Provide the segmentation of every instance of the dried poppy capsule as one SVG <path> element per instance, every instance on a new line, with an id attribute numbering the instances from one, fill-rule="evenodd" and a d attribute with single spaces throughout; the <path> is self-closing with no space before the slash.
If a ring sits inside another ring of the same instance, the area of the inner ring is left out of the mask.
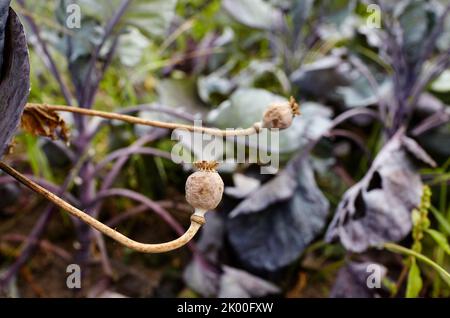
<path id="1" fill-rule="evenodd" d="M 275 103 L 270 106 L 265 112 L 263 116 L 263 128 L 268 128 L 270 129 L 275 128 L 282 129 L 289 128 L 295 115 L 300 115 L 299 106 L 293 97 L 291 96 L 289 102 L 281 103 Z"/>
<path id="2" fill-rule="evenodd" d="M 201 161 L 194 164 L 198 170 L 188 177 L 185 188 L 186 194 L 186 199 L 189 204 L 196 209 L 207 210 L 211 210 L 217 207 L 222 198 L 224 188 L 224 184 L 221 177 L 215 170 L 218 164 L 216 161 L 206 162 L 208 161 Z"/>

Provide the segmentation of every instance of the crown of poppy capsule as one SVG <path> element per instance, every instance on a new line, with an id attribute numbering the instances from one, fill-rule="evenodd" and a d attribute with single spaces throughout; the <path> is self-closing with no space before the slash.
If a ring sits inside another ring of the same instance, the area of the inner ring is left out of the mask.
<path id="1" fill-rule="evenodd" d="M 275 128 L 280 129 L 285 129 L 291 126 L 293 118 L 297 115 L 300 115 L 299 106 L 295 99 L 291 96 L 289 102 L 279 103 L 275 103 L 269 106 L 268 109 L 264 112 L 263 117 L 262 123 L 263 128 L 267 128 L 271 129 Z"/>
<path id="2" fill-rule="evenodd" d="M 190 175 L 187 180 L 185 188 L 186 192 L 186 199 L 189 204 L 196 209 L 207 210 L 215 209 L 220 202 L 222 198 L 224 188 L 224 184 L 222 179 L 216 171 L 218 164 L 216 161 L 202 161 L 194 163 L 194 166 L 199 170 Z"/>

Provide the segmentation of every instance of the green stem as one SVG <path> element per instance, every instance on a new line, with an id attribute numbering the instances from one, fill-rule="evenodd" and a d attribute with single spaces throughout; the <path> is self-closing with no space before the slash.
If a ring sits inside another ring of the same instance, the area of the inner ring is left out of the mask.
<path id="1" fill-rule="evenodd" d="M 444 261 L 445 255 L 445 253 L 443 249 L 439 247 L 435 247 L 435 253 L 436 257 L 435 257 L 437 264 L 441 265 Z M 440 293 L 441 285 L 441 280 L 439 279 L 435 279 L 433 282 L 433 286 L 432 297 L 436 298 L 439 297 Z"/>
<path id="2" fill-rule="evenodd" d="M 425 256 L 412 250 L 396 244 L 394 243 L 386 243 L 382 245 L 386 249 L 393 252 L 411 256 L 413 256 L 434 268 L 441 276 L 442 278 L 447 284 L 450 288 L 450 274 L 443 268 L 432 260 Z"/>

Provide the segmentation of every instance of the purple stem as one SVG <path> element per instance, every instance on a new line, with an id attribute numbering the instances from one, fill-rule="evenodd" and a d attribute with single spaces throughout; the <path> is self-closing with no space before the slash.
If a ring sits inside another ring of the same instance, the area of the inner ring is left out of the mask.
<path id="1" fill-rule="evenodd" d="M 302 161 L 307 158 L 310 153 L 321 139 L 323 137 L 327 135 L 332 129 L 341 124 L 347 120 L 355 116 L 362 115 L 367 115 L 372 117 L 378 120 L 380 119 L 379 114 L 375 111 L 369 109 L 363 108 L 354 108 L 343 113 L 336 117 L 332 122 L 329 130 L 325 132 L 321 135 L 315 138 L 309 140 L 304 149 L 288 162 L 287 166 L 286 164 L 285 170 L 297 171 L 300 167 Z"/>
<path id="2" fill-rule="evenodd" d="M 128 157 L 135 154 L 141 154 L 155 156 L 171 160 L 171 154 L 168 152 L 153 148 L 147 147 L 142 147 L 138 148 L 133 145 L 133 146 L 128 147 L 116 150 L 108 155 L 96 165 L 94 170 L 92 170 L 92 175 L 88 176 L 91 177 L 95 176 L 112 161 L 118 158 L 124 157 Z"/>
<path id="3" fill-rule="evenodd" d="M 112 270 L 102 236 L 95 234 L 90 227 L 79 220 L 74 220 L 79 241 L 80 241 L 81 247 L 76 256 L 77 261 L 82 264 L 88 263 L 89 257 L 89 252 L 91 240 L 91 236 L 94 235 L 98 245 L 101 255 L 102 265 L 105 272 L 109 277 L 112 275 Z M 110 64 L 116 48 L 118 38 L 116 37 L 110 50 L 108 53 L 106 61 L 103 66 L 101 73 L 92 87 L 87 86 L 85 91 L 80 98 L 79 103 L 83 107 L 90 108 L 92 105 L 101 80 Z M 92 176 L 94 167 L 92 162 L 86 162 L 80 172 L 80 176 L 83 182 L 83 187 L 80 194 L 82 206 L 83 205 L 91 200 L 95 195 L 95 184 Z M 91 134 L 85 129 L 86 125 L 84 124 L 88 118 L 82 117 L 84 118 L 79 118 L 79 136 L 75 144 L 81 148 L 90 143 L 95 134 Z M 87 211 L 88 214 L 92 215 L 96 215 L 97 211 Z M 86 96 L 86 91 L 90 95 Z"/>
<path id="4" fill-rule="evenodd" d="M 111 283 L 111 279 L 108 277 L 102 277 L 99 281 L 92 286 L 87 293 L 87 298 L 97 298 L 106 290 L 107 290 Z"/>
<path id="5" fill-rule="evenodd" d="M 156 104 L 141 104 L 143 105 L 138 105 L 130 107 L 122 108 L 115 111 L 116 113 L 125 114 L 130 114 L 135 113 L 140 111 L 144 111 L 164 113 L 184 120 L 190 122 L 194 122 L 197 118 L 193 115 L 187 112 L 182 111 L 177 109 L 163 106 Z M 89 130 L 90 131 L 88 135 L 91 136 L 95 135 L 99 129 L 102 125 L 108 122 L 106 119 L 102 119 L 92 124 Z"/>
<path id="6" fill-rule="evenodd" d="M 31 30 L 34 34 L 36 38 L 38 46 L 40 46 L 40 51 L 42 52 L 41 56 L 43 60 L 58 83 L 64 98 L 67 104 L 70 105 L 72 104 L 72 96 L 69 90 L 62 79 L 62 77 L 48 49 L 46 42 L 41 38 L 40 34 L 40 30 L 32 17 L 28 15 L 25 15 L 24 18 L 27 22 Z M 23 9 L 26 9 L 25 0 L 16 0 Z"/>
<path id="7" fill-rule="evenodd" d="M 124 213 L 122 213 L 119 215 L 110 219 L 109 221 L 104 224 L 108 225 L 110 227 L 114 228 L 116 227 L 125 220 L 140 214 L 150 209 L 147 205 L 142 204 L 140 205 L 132 208 Z"/>
<path id="8" fill-rule="evenodd" d="M 444 53 L 443 53 L 437 58 L 437 62 L 433 65 L 428 73 L 423 76 L 421 80 L 417 81 L 416 85 L 413 88 L 411 94 L 410 105 L 414 107 L 419 99 L 426 86 L 432 81 L 438 77 L 450 64 L 450 50 Z"/>
<path id="9" fill-rule="evenodd" d="M 138 202 L 146 206 L 152 210 L 179 235 L 182 235 L 185 231 L 183 227 L 172 217 L 170 213 L 155 202 L 151 200 L 145 196 L 137 192 L 131 190 L 118 188 L 107 189 L 98 193 L 94 200 L 88 203 L 88 206 L 95 205 L 99 202 L 103 201 L 106 198 L 114 196 L 118 196 L 125 197 Z M 191 241 L 188 245 L 192 252 L 197 253 L 197 249 Z"/>
<path id="10" fill-rule="evenodd" d="M 128 114 L 137 112 L 141 111 L 156 112 L 164 113 L 181 119 L 189 122 L 194 121 L 198 118 L 196 116 L 184 111 L 175 108 L 164 106 L 157 104 L 141 104 L 139 105 L 133 106 L 119 109 L 115 112 L 122 114 Z M 179 106 L 179 108 L 183 108 L 183 106 Z"/>
<path id="11" fill-rule="evenodd" d="M 77 252 L 75 257 L 75 261 L 82 266 L 87 264 L 89 260 L 90 248 L 91 240 L 93 232 L 92 233 L 91 227 L 78 219 L 73 218 L 77 235 L 81 248 Z M 93 171 L 93 165 L 92 161 L 87 161 L 80 170 L 80 174 L 79 175 L 82 182 L 79 193 L 81 206 L 84 207 L 86 202 L 90 202 L 95 196 L 95 184 L 93 179 L 87 176 Z M 92 215 L 92 211 L 87 210 L 86 213 Z"/>
<path id="12" fill-rule="evenodd" d="M 115 14 L 109 21 L 107 25 L 101 42 L 96 48 L 91 56 L 86 74 L 86 83 L 90 83 L 90 80 L 93 75 L 100 52 L 115 27 L 125 12 L 131 0 L 123 0 Z M 111 62 L 117 45 L 118 38 L 116 36 L 108 53 L 100 73 L 91 87 L 87 86 L 81 95 L 79 103 L 82 107 L 91 108 L 100 82 Z M 90 227 L 77 221 L 76 225 L 79 239 L 81 244 L 81 248 L 77 256 L 82 264 L 88 261 L 91 238 L 92 231 Z M 93 165 L 89 164 L 82 168 L 80 174 L 84 187 L 81 194 L 81 202 L 83 205 L 94 197 L 95 193 L 93 178 L 91 177 L 92 173 Z M 111 268 L 103 240 L 101 236 L 96 236 L 98 245 L 102 256 L 102 264 L 107 275 Z M 91 135 L 85 129 L 84 123 L 81 127 L 80 135 L 78 144 L 89 143 L 91 139 L 95 136 L 95 133 Z M 87 212 L 95 217 L 98 213 L 98 208 Z M 87 119 L 83 118 L 82 123 Z"/>
<path id="13" fill-rule="evenodd" d="M 40 240 L 34 243 L 38 244 L 42 249 L 46 249 L 51 252 L 58 256 L 63 260 L 67 262 L 70 262 L 72 258 L 71 254 L 69 252 L 62 248 L 52 244 L 48 241 L 44 240 Z M 14 242 L 23 242 L 27 240 L 28 238 L 27 236 L 20 234 L 6 234 L 2 236 L 1 235 L 1 240 L 9 241 Z"/>
<path id="14" fill-rule="evenodd" d="M 185 112 L 176 108 L 167 107 L 157 104 L 142 104 L 131 107 L 124 108 L 119 110 L 118 113 L 127 114 L 142 111 L 156 112 L 165 113 L 184 120 L 189 121 L 196 121 L 197 117 L 187 112 Z"/>
<path id="15" fill-rule="evenodd" d="M 437 40 L 442 34 L 442 32 L 445 26 L 446 18 L 449 15 L 450 11 L 450 4 L 448 4 L 445 8 L 443 13 L 439 18 L 432 32 L 428 37 L 424 45 L 424 48 L 420 57 L 418 64 L 422 65 L 432 54 L 435 48 Z"/>
<path id="16" fill-rule="evenodd" d="M 362 75 L 366 78 L 374 93 L 378 97 L 379 108 L 382 120 L 384 125 L 386 124 L 387 111 L 387 107 L 385 102 L 380 93 L 380 87 L 378 83 L 372 73 L 369 69 L 359 58 L 355 56 L 350 56 L 349 60 Z"/>
<path id="17" fill-rule="evenodd" d="M 369 156 L 370 156 L 370 152 L 368 148 L 366 147 L 364 139 L 362 138 L 357 134 L 351 131 L 342 129 L 333 129 L 328 132 L 327 136 L 332 137 L 342 137 L 347 138 L 351 140 L 357 145 Z"/>
<path id="18" fill-rule="evenodd" d="M 91 228 L 78 220 L 76 220 L 76 225 L 79 239 L 82 247 L 77 255 L 77 259 L 82 263 L 87 263 L 89 256 L 89 248 L 91 240 L 91 233 L 95 236 L 102 258 L 102 265 L 105 272 L 108 276 L 112 276 L 112 269 L 108 257 L 104 242 L 103 237 L 92 232 Z M 100 73 L 91 87 L 86 87 L 85 91 L 80 98 L 79 104 L 83 107 L 91 108 L 100 83 L 107 69 L 112 61 L 118 42 L 118 37 L 116 36 L 106 58 Z M 86 81 L 88 84 L 96 65 L 97 59 L 102 48 L 108 38 L 111 34 L 114 27 L 118 22 L 125 11 L 130 1 L 123 1 L 114 17 L 110 20 L 106 28 L 102 41 L 98 46 L 91 57 L 89 67 L 86 76 Z M 85 166 L 81 171 L 81 177 L 84 187 L 81 194 L 81 201 L 84 205 L 94 197 L 95 193 L 93 178 L 93 166 L 90 162 L 89 166 Z M 79 144 L 82 145 L 84 140 L 90 141 L 96 133 L 90 134 L 84 129 L 84 124 L 80 132 Z M 98 212 L 98 208 L 87 212 L 95 216 Z M 82 120 L 84 123 L 84 117 Z"/>
<path id="19" fill-rule="evenodd" d="M 53 214 L 56 209 L 52 204 L 48 204 L 44 212 L 35 224 L 25 243 L 20 255 L 10 267 L 6 271 L 0 278 L 0 290 L 4 290 L 8 286 L 10 281 L 25 264 L 26 264 L 28 260 L 34 253 L 38 244 L 37 243 L 42 235 L 48 224 Z"/>
<path id="20" fill-rule="evenodd" d="M 449 122 L 450 120 L 450 112 L 442 111 L 432 114 L 431 115 L 425 119 L 415 127 L 411 130 L 411 135 L 414 136 L 419 136 L 432 129 Z"/>
<path id="21" fill-rule="evenodd" d="M 45 188 L 50 191 L 54 193 L 58 192 L 60 188 L 60 187 L 44 179 L 28 174 L 23 174 L 27 177 Z M 66 200 L 71 203 L 75 205 L 79 205 L 79 201 L 71 194 L 66 192 L 61 196 Z M 5 184 L 14 182 L 18 182 L 15 179 L 8 175 L 5 175 L 0 177 L 0 184 Z"/>
<path id="22" fill-rule="evenodd" d="M 85 79 L 87 83 L 88 83 L 96 66 L 96 63 L 99 56 L 101 50 L 109 37 L 112 33 L 114 28 L 119 22 L 121 18 L 125 12 L 131 1 L 132 0 L 122 0 L 118 8 L 113 17 L 109 20 L 107 25 L 105 28 L 105 32 L 103 36 L 102 40 L 93 53 L 89 62 L 89 66 L 86 75 Z M 88 92 L 89 96 L 92 96 L 92 94 L 95 94 L 95 90 L 94 92 Z M 83 108 L 86 105 L 82 105 Z"/>
<path id="23" fill-rule="evenodd" d="M 332 122 L 332 127 L 335 127 L 341 124 L 347 120 L 355 116 L 366 115 L 378 120 L 380 120 L 380 118 L 377 112 L 373 110 L 366 108 L 353 108 L 337 116 Z"/>
<path id="24" fill-rule="evenodd" d="M 113 43 L 106 57 L 106 59 L 103 65 L 99 75 L 94 84 L 93 86 L 87 89 L 90 90 L 90 91 L 86 101 L 87 105 L 91 106 L 94 102 L 95 96 L 101 81 L 103 79 L 104 75 L 106 72 L 112 61 L 117 48 L 118 40 L 118 36 L 115 36 Z"/>
<path id="25" fill-rule="evenodd" d="M 101 188 L 101 192 L 111 187 L 115 179 L 116 179 L 122 168 L 128 160 L 129 155 L 125 155 L 117 160 L 113 167 L 104 179 Z M 150 134 L 144 136 L 135 141 L 131 147 L 135 147 L 133 148 L 136 149 L 141 147 L 147 143 L 157 139 L 161 137 L 167 133 L 167 131 L 162 129 L 156 129 Z M 99 206 L 94 209 L 98 210 Z"/>
<path id="26" fill-rule="evenodd" d="M 49 139 L 48 142 L 49 142 L 54 146 L 58 148 L 58 150 L 59 150 L 64 153 L 65 157 L 66 155 L 67 157 L 71 163 L 76 162 L 77 156 L 67 145 L 67 144 L 63 142 L 60 140 L 55 140 Z"/>
<path id="27" fill-rule="evenodd" d="M 387 15 L 383 20 L 385 33 L 387 37 L 385 41 L 390 60 L 390 64 L 394 71 L 393 77 L 395 98 L 395 104 L 391 111 L 393 120 L 392 124 L 388 123 L 388 132 L 389 136 L 394 135 L 404 121 L 405 114 L 407 113 L 407 99 L 411 92 L 411 89 L 416 80 L 417 67 L 410 67 L 406 61 L 403 49 L 401 46 L 402 41 L 401 36 L 401 28 L 395 21 L 391 21 Z M 384 12 L 386 12 L 383 2 L 378 2 Z"/>
<path id="28" fill-rule="evenodd" d="M 101 254 L 101 263 L 105 273 L 108 277 L 112 278 L 113 276 L 113 270 L 109 260 L 104 239 L 100 232 L 96 231 L 93 231 L 93 234 L 97 242 L 98 247 Z"/>
<path id="29" fill-rule="evenodd" d="M 50 203 L 46 207 L 44 211 L 38 220 L 35 224 L 25 243 L 20 255 L 15 261 L 5 272 L 0 279 L 0 289 L 4 289 L 8 285 L 10 281 L 17 273 L 27 262 L 29 258 L 33 255 L 36 249 L 38 240 L 43 234 L 52 216 L 57 209 L 54 205 Z M 60 188 L 56 193 L 56 195 L 60 196 L 64 194 L 68 189 L 76 173 L 74 168 L 71 173 L 68 175 L 63 184 Z M 80 157 L 79 162 L 73 167 L 78 167 L 78 165 L 84 157 Z"/>
<path id="30" fill-rule="evenodd" d="M 129 114 L 142 111 L 155 112 L 164 113 L 181 119 L 189 122 L 194 121 L 197 119 L 195 116 L 189 113 L 178 110 L 173 108 L 156 105 L 148 104 L 143 104 L 141 105 L 133 106 L 117 110 L 116 112 L 122 114 Z"/>
<path id="31" fill-rule="evenodd" d="M 87 225 L 76 219 L 75 223 L 78 230 L 78 236 L 82 247 L 81 248 L 77 256 L 80 261 L 86 262 L 89 255 L 89 251 L 92 229 Z M 118 175 L 122 167 L 128 159 L 128 155 L 119 159 L 116 163 L 113 168 L 105 178 L 103 181 L 100 191 L 104 191 L 111 187 L 111 186 Z M 103 236 L 96 236 L 98 245 L 102 258 L 102 263 L 105 273 L 109 273 L 111 268 L 103 240 Z M 85 205 L 92 201 L 95 197 L 94 192 L 96 190 L 90 187 L 89 193 L 85 191 L 82 195 L 81 202 L 83 209 Z M 142 137 L 135 142 L 136 147 L 140 147 L 146 143 L 151 141 L 158 137 L 158 133 L 154 133 Z M 95 169 L 88 169 L 90 170 L 83 169 L 81 176 L 84 183 L 93 185 L 93 179 L 92 174 Z M 101 202 L 90 209 L 88 209 L 87 213 L 96 218 L 97 217 L 101 206 Z M 155 132 L 162 131 L 160 130 L 155 130 Z"/>
<path id="32" fill-rule="evenodd" d="M 114 228 L 115 227 L 124 221 L 130 218 L 140 214 L 150 209 L 148 206 L 142 204 L 132 208 L 127 211 L 116 216 L 111 218 L 110 220 L 105 223 L 110 227 Z M 186 211 L 186 205 L 181 206 L 179 203 L 171 201 L 157 201 L 156 203 L 163 208 L 169 208 L 177 210 L 182 210 L 182 211 L 191 213 L 193 209 L 190 206 Z M 164 204 L 165 202 L 169 203 L 170 207 Z"/>
<path id="33" fill-rule="evenodd" d="M 134 201 L 140 202 L 140 203 L 145 205 L 156 213 L 162 219 L 169 225 L 171 226 L 178 235 L 183 235 L 184 231 L 183 227 L 172 217 L 168 211 L 163 208 L 158 204 L 144 195 L 139 193 L 132 190 L 119 188 L 113 188 L 98 192 L 96 196 L 92 201 L 88 203 L 87 207 L 95 205 L 99 202 L 109 197 L 115 196 L 119 196 L 128 198 Z"/>

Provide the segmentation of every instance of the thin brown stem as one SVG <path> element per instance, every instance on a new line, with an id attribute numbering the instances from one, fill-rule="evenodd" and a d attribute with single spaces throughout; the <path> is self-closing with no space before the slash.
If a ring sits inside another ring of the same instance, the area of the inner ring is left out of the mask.
<path id="1" fill-rule="evenodd" d="M 135 241 L 118 232 L 82 211 L 76 208 L 57 196 L 26 177 L 4 162 L 0 160 L 0 169 L 14 178 L 32 190 L 40 194 L 53 203 L 94 228 L 125 246 L 136 251 L 146 253 L 160 253 L 170 251 L 178 248 L 184 245 L 190 241 L 198 231 L 205 221 L 203 216 L 206 211 L 196 210 L 194 214 L 191 217 L 191 224 L 188 230 L 183 235 L 176 239 L 165 243 L 155 244 L 146 244 Z"/>
<path id="2" fill-rule="evenodd" d="M 101 111 L 78 107 L 72 107 L 64 105 L 54 105 L 31 103 L 29 103 L 25 106 L 30 108 L 37 107 L 46 109 L 50 111 L 61 111 L 75 113 L 89 116 L 106 118 L 112 120 L 118 120 L 130 123 L 174 130 L 177 129 L 185 130 L 193 132 L 202 132 L 211 135 L 224 137 L 233 136 L 245 136 L 259 133 L 261 127 L 261 123 L 254 123 L 252 127 L 241 129 L 223 130 L 215 128 L 210 128 L 201 126 L 197 126 L 175 123 L 161 122 L 163 121 L 148 120 L 128 115 Z"/>

